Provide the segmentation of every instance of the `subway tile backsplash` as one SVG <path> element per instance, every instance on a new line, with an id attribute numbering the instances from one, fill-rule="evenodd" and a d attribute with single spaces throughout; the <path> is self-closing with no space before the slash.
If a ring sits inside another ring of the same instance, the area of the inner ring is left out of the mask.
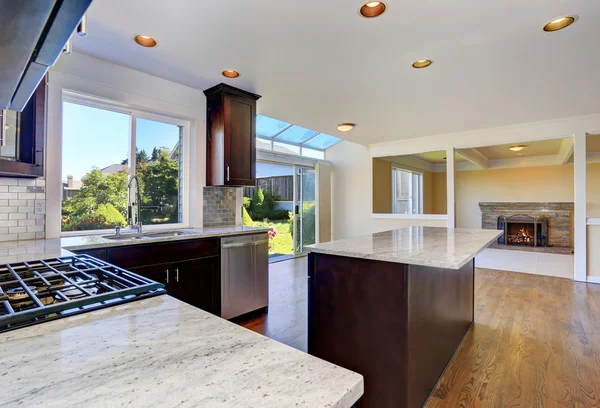
<path id="1" fill-rule="evenodd" d="M 33 239 L 41 239 L 45 238 L 45 214 L 35 214 L 35 205 L 36 201 L 45 201 L 46 197 L 45 190 L 45 180 L 41 179 L 28 179 L 6 178 L 0 177 L 0 242 Z"/>
<path id="2" fill-rule="evenodd" d="M 208 227 L 236 225 L 236 188 L 228 187 L 204 187 L 203 196 L 203 226 Z"/>

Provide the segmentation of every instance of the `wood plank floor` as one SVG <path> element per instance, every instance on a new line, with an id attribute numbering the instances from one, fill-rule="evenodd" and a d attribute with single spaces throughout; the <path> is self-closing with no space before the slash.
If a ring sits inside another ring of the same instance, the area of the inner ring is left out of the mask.
<path id="1" fill-rule="evenodd" d="M 600 285 L 577 283 L 565 279 L 481 269 L 477 269 L 475 287 L 475 324 L 458 349 L 425 406 L 430 407 L 600 407 Z M 272 264 L 270 271 L 270 305 L 268 314 L 243 323 L 245 327 L 306 352 L 307 301 L 306 282 L 306 258 Z"/>

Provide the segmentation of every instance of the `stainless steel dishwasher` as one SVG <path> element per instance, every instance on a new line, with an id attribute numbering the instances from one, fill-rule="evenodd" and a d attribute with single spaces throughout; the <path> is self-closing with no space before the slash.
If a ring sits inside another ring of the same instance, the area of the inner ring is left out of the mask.
<path id="1" fill-rule="evenodd" d="M 264 233 L 221 238 L 221 318 L 230 319 L 268 306 L 269 286 L 269 279 L 268 275 L 269 265 L 268 258 L 269 244 L 268 233 Z"/>

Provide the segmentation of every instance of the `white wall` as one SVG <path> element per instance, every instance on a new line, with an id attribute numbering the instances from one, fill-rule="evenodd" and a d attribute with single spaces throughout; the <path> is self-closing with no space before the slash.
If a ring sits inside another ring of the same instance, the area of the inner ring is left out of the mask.
<path id="1" fill-rule="evenodd" d="M 437 226 L 446 226 L 446 220 L 410 219 L 375 219 L 372 215 L 372 160 L 370 148 L 362 145 L 344 141 L 327 150 L 327 159 L 332 165 L 332 239 L 340 239 L 412 225 Z"/>
<path id="2" fill-rule="evenodd" d="M 202 91 L 78 53 L 69 56 L 63 55 L 50 71 L 48 87 L 48 124 L 46 173 L 47 203 L 47 224 L 46 233 L 48 238 L 58 237 L 60 232 L 61 161 L 62 107 L 62 93 L 63 89 L 116 101 L 133 108 L 188 121 L 190 122 L 190 167 L 186 177 L 189 177 L 190 192 L 190 226 L 200 227 L 202 223 L 202 195 L 205 179 L 206 144 L 205 139 L 205 118 L 206 100 Z"/>

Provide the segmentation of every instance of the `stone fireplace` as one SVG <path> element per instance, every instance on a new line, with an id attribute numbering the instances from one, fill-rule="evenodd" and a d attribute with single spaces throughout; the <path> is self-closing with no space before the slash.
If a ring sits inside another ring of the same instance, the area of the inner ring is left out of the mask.
<path id="1" fill-rule="evenodd" d="M 546 251 L 542 248 L 549 248 L 548 252 L 553 252 L 551 248 L 564 249 L 558 252 L 571 252 L 572 246 L 572 225 L 573 203 L 557 202 L 553 203 L 519 202 L 480 202 L 479 206 L 482 213 L 482 229 L 503 229 L 504 233 L 492 247 L 499 248 L 515 248 Z"/>

